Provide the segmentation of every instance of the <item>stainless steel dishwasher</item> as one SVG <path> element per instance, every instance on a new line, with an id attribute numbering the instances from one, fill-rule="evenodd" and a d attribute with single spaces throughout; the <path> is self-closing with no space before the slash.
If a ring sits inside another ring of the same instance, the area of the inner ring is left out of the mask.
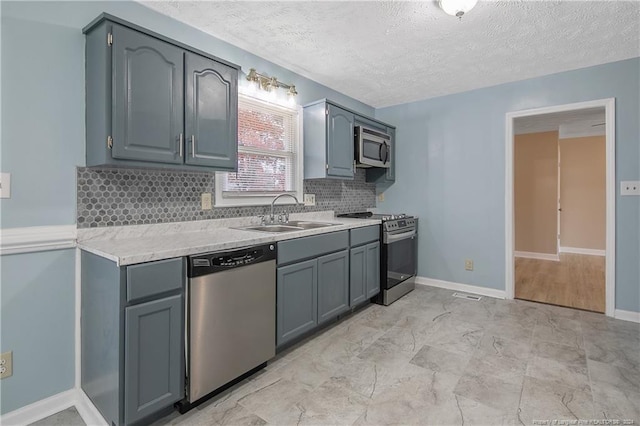
<path id="1" fill-rule="evenodd" d="M 187 378 L 187 401 L 192 404 L 248 372 L 265 366 L 267 360 L 275 356 L 276 294 L 276 248 L 275 243 L 238 250 L 206 254 L 189 257 L 186 330 L 187 348 L 186 364 Z"/>

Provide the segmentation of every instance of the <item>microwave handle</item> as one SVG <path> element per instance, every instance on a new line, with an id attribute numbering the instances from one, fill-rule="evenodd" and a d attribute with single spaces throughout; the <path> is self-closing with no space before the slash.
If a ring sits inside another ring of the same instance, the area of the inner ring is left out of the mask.
<path id="1" fill-rule="evenodd" d="M 389 156 L 389 150 L 388 145 L 385 141 L 384 143 L 380 144 L 379 153 L 379 157 L 383 164 L 386 164 L 388 160 Z M 384 151 L 384 156 L 383 154 Z"/>

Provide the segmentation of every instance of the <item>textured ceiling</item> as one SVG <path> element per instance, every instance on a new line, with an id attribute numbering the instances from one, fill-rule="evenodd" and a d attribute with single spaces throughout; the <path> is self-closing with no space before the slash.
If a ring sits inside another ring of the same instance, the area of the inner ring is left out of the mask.
<path id="1" fill-rule="evenodd" d="M 372 106 L 381 107 L 443 95 L 609 62 L 640 56 L 640 1 L 482 1 L 461 20 L 445 14 L 433 0 L 420 1 L 319 1 L 252 2 L 242 1 L 143 1 L 145 5 Z"/>
<path id="2" fill-rule="evenodd" d="M 550 131 L 558 131 L 562 125 L 576 125 L 584 127 L 586 129 L 596 126 L 599 131 L 604 134 L 604 126 L 600 126 L 605 120 L 605 108 L 588 108 L 590 109 L 577 110 L 546 114 L 535 115 L 533 116 L 521 117 L 514 119 L 514 133 L 519 134 L 534 133 Z"/>

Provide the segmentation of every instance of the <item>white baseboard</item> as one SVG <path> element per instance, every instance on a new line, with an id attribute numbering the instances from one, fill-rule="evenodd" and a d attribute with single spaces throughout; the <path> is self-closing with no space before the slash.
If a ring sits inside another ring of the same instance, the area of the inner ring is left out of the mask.
<path id="1" fill-rule="evenodd" d="M 72 248 L 76 246 L 76 238 L 77 232 L 76 225 L 57 225 L 55 226 L 37 226 L 17 228 L 6 228 L 0 230 L 0 255 L 26 253 L 64 249 Z"/>
<path id="2" fill-rule="evenodd" d="M 614 318 L 622 320 L 627 321 L 638 323 L 640 323 L 640 312 L 627 311 L 623 310 L 616 309 L 614 314 Z"/>
<path id="3" fill-rule="evenodd" d="M 3 425 L 27 425 L 73 406 L 74 406 L 77 400 L 76 395 L 76 389 L 71 389 L 38 401 L 5 414 L 1 417 L 0 422 Z"/>
<path id="4" fill-rule="evenodd" d="M 531 252 L 515 251 L 514 254 L 515 257 L 535 259 L 541 260 L 558 261 L 560 260 L 558 254 L 553 254 L 541 253 Z"/>
<path id="5" fill-rule="evenodd" d="M 10 426 L 10 425 L 23 426 L 43 419 L 73 406 L 75 406 L 79 414 L 88 426 L 108 426 L 106 422 L 97 409 L 82 390 L 74 388 L 60 393 L 33 403 L 3 415 L 0 418 L 0 424 Z"/>
<path id="6" fill-rule="evenodd" d="M 93 404 L 89 398 L 86 394 L 82 389 L 77 389 L 77 400 L 76 408 L 78 412 L 81 416 L 84 422 L 89 426 L 109 426 L 105 420 L 98 410 Z"/>
<path id="7" fill-rule="evenodd" d="M 415 280 L 415 284 L 429 286 L 452 290 L 481 295 L 494 298 L 503 299 L 507 298 L 504 290 L 500 290 L 477 286 L 440 280 L 424 277 L 417 276 Z"/>
<path id="8" fill-rule="evenodd" d="M 603 256 L 607 255 L 605 250 L 593 249 L 580 248 L 570 247 L 560 247 L 560 253 L 564 253 L 581 254 L 586 255 Z"/>

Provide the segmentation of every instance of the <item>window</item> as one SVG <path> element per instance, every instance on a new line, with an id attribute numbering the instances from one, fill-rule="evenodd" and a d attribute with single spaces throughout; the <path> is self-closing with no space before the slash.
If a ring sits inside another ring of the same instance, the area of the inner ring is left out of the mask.
<path id="1" fill-rule="evenodd" d="M 263 205 L 269 204 L 275 195 L 282 193 L 289 193 L 302 200 L 302 155 L 299 119 L 299 110 L 280 106 L 239 94 L 238 113 L 238 173 L 216 173 L 215 192 L 215 206 Z"/>

